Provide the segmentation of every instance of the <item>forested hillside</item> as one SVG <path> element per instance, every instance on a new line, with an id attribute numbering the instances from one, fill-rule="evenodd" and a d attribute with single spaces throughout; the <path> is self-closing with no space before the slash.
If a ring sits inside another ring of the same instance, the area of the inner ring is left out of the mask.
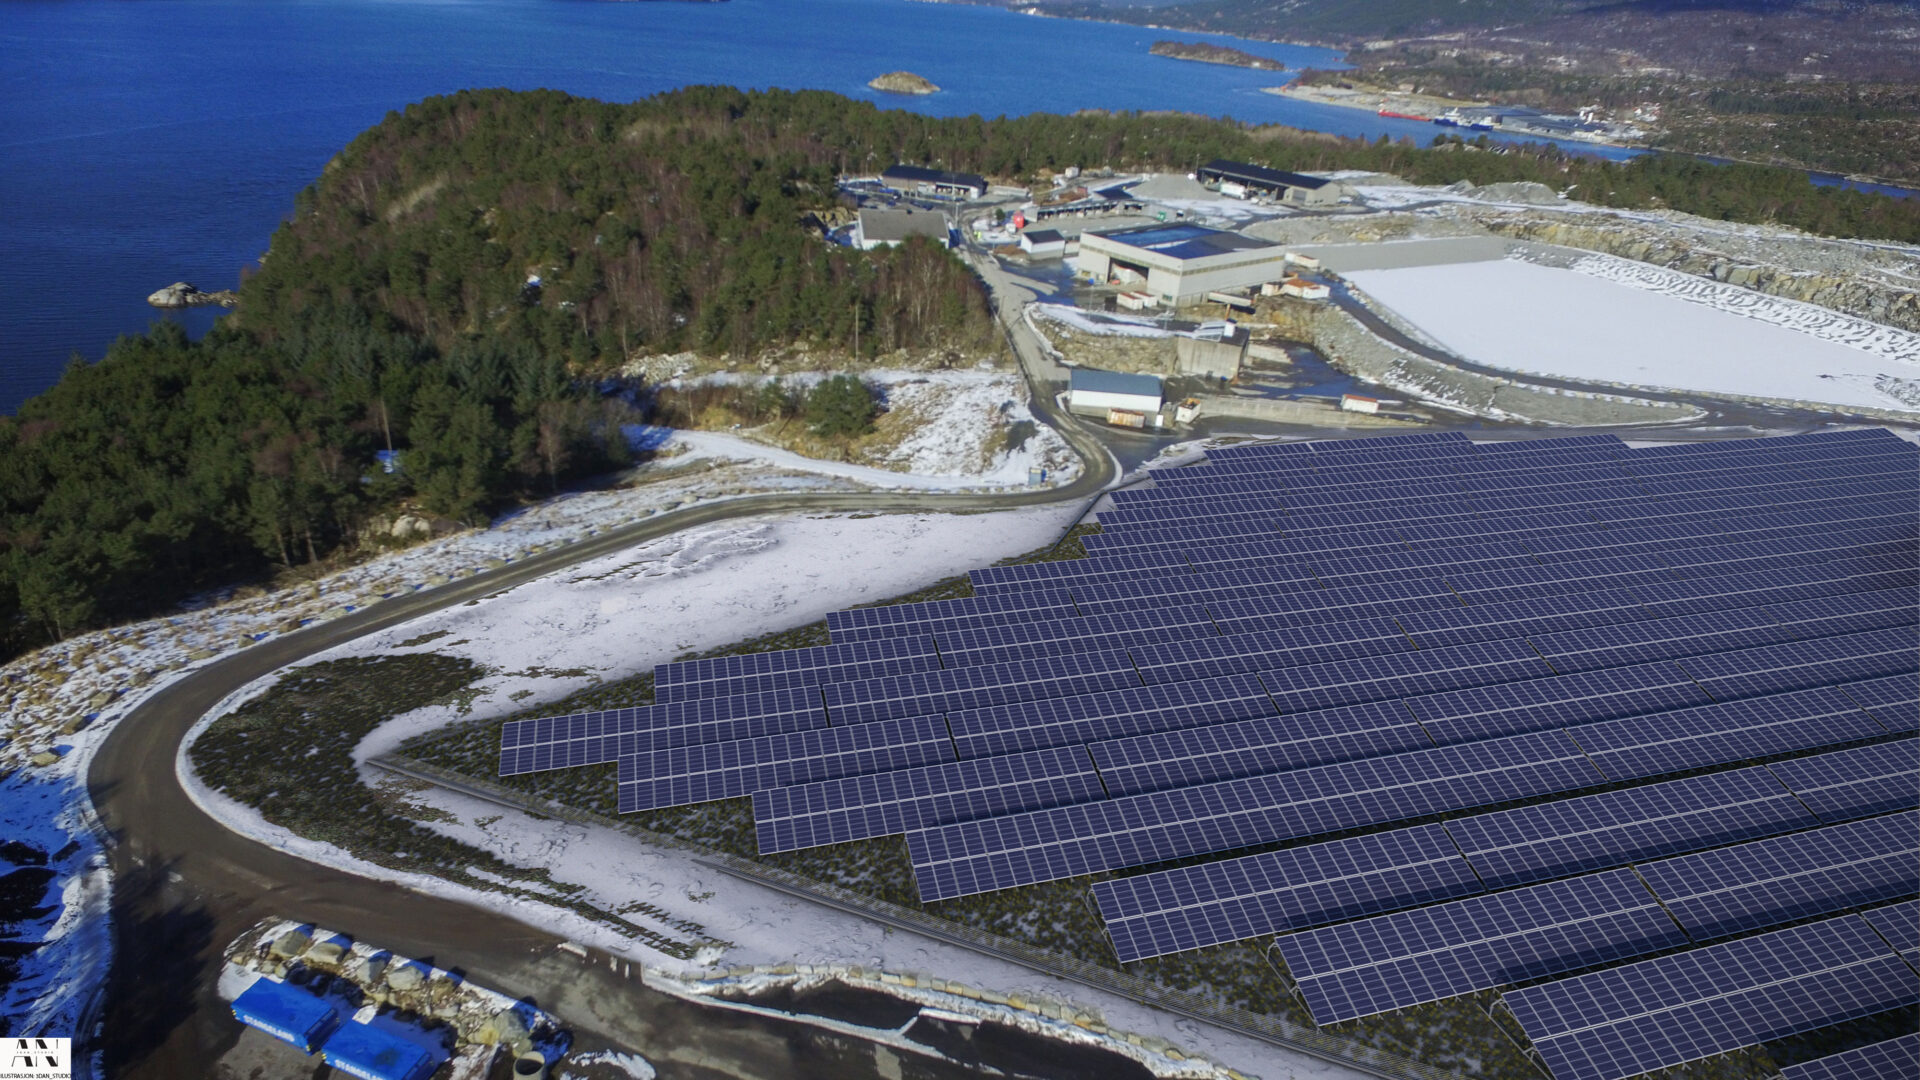
<path id="1" fill-rule="evenodd" d="M 835 205 L 837 173 L 872 173 L 897 160 L 1018 179 L 1068 165 L 1185 170 L 1220 156 L 1294 169 L 1377 168 L 1420 182 L 1537 180 L 1611 206 L 1668 206 L 1727 220 L 1780 222 L 1832 234 L 1920 240 L 1920 204 L 1814 187 L 1795 172 L 1649 157 L 1621 166 L 1545 151 L 1429 150 L 1171 115 L 1042 115 L 1009 120 L 941 119 L 879 109 L 829 94 L 695 88 L 620 106 L 549 93 L 467 92 L 417 103 L 354 140 L 299 199 L 257 273 L 242 284 L 239 308 L 198 344 L 170 324 L 121 342 L 0 423 L 0 618 L 4 651 L 158 609 L 196 590 L 274 568 L 321 561 L 351 544 L 367 517 L 404 498 L 445 516 L 476 521 L 504 500 L 538 494 L 622 461 L 622 404 L 597 392 L 598 377 L 630 355 L 688 349 L 736 355 L 801 340 L 863 350 L 983 344 L 993 334 L 981 285 L 957 259 L 928 244 L 869 253 L 827 245 L 807 216 Z M 402 469 L 389 475 L 374 458 L 398 450 Z"/>

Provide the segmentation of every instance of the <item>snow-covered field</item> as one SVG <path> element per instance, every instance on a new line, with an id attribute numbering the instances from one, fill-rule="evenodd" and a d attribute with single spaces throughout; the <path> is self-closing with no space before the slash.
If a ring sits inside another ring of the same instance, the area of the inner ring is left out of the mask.
<path id="1" fill-rule="evenodd" d="M 1711 283 L 1686 275 L 1599 256 L 1580 259 L 1583 269 L 1558 269 L 1513 259 L 1389 270 L 1358 271 L 1348 275 L 1355 285 L 1467 359 L 1512 371 L 1570 379 L 1884 409 L 1917 409 L 1920 398 L 1920 336 L 1851 319 L 1819 307 Z"/>

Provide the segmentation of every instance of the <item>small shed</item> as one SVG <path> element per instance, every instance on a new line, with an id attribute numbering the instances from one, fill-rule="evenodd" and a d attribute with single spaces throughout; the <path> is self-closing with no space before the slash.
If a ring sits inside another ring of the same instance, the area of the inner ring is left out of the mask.
<path id="1" fill-rule="evenodd" d="M 1152 375 L 1120 373 L 1076 366 L 1071 372 L 1069 405 L 1073 411 L 1102 417 L 1115 410 L 1129 411 L 1158 416 L 1162 403 L 1160 378 Z"/>
<path id="2" fill-rule="evenodd" d="M 1380 402 L 1375 398 L 1352 394 L 1343 394 L 1340 403 L 1340 408 L 1345 411 L 1369 414 L 1378 414 Z"/>
<path id="3" fill-rule="evenodd" d="M 1064 256 L 1066 247 L 1066 239 L 1059 231 L 1048 229 L 1026 229 L 1021 233 L 1019 242 L 1021 249 L 1034 259 L 1060 258 Z"/>
<path id="4" fill-rule="evenodd" d="M 343 1073 L 366 1080 L 422 1080 L 437 1069 L 442 1058 L 420 1044 L 371 1024 L 354 1022 L 342 1025 L 324 1044 L 323 1054 L 327 1063 Z"/>
<path id="5" fill-rule="evenodd" d="M 262 976 L 236 998 L 231 1005 L 234 1016 L 241 1022 L 312 1054 L 340 1022 L 339 1014 L 331 1003 L 302 989 Z"/>

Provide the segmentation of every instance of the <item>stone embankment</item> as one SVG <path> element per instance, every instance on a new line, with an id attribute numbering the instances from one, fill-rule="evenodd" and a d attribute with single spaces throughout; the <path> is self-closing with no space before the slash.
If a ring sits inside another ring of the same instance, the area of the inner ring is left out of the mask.
<path id="1" fill-rule="evenodd" d="M 1750 288 L 1765 294 L 1810 303 L 1900 329 L 1920 333 L 1920 293 L 1890 281 L 1875 281 L 1870 272 L 1852 272 L 1838 264 L 1822 270 L 1803 270 L 1690 242 L 1688 237 L 1616 219 L 1592 222 L 1490 215 L 1482 223 L 1494 233 L 1507 238 L 1596 251 Z M 1858 271 L 1870 270 L 1863 259 Z"/>
<path id="2" fill-rule="evenodd" d="M 232 307 L 238 302 L 238 294 L 231 290 L 204 292 L 188 282 L 177 282 L 149 295 L 147 302 L 156 308 L 173 309 L 200 306 L 213 306 Z"/>
<path id="3" fill-rule="evenodd" d="M 1582 426 L 1669 423 L 1697 415 L 1699 411 L 1678 405 L 1614 395 L 1557 390 L 1464 371 L 1403 350 L 1377 337 L 1349 313 L 1329 305 L 1301 303 L 1278 305 L 1266 313 L 1272 330 L 1282 339 L 1311 345 L 1342 371 L 1443 408 L 1481 416 L 1562 425 Z"/>

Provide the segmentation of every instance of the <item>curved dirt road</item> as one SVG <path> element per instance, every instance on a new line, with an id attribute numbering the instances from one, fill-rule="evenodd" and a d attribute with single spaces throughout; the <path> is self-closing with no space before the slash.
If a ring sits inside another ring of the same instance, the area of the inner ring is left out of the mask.
<path id="1" fill-rule="evenodd" d="M 297 917 L 449 967 L 514 996 L 532 995 L 578 1030 L 633 1045 L 718 1075 L 798 1075 L 806 1072 L 785 1039 L 734 1030 L 716 1041 L 708 1012 L 651 991 L 621 974 L 554 957 L 555 937 L 498 914 L 310 863 L 232 832 L 196 807 L 178 783 L 173 765 L 183 737 L 206 711 L 246 683 L 341 643 L 685 528 L 720 520 L 791 511 L 934 511 L 985 510 L 1093 498 L 1116 477 L 1113 456 L 1071 421 L 1056 417 L 1047 397 L 1037 389 L 1032 406 L 1056 426 L 1081 455 L 1085 472 L 1074 483 L 1057 489 L 1007 494 L 839 494 L 754 496 L 689 507 L 427 591 L 393 599 L 262 643 L 218 660 L 155 693 L 122 719 L 98 752 L 87 775 L 91 798 L 111 837 L 115 953 L 104 1010 L 102 1040 L 109 1077 L 199 1077 L 239 1033 L 214 990 L 223 946 L 265 915 Z"/>

